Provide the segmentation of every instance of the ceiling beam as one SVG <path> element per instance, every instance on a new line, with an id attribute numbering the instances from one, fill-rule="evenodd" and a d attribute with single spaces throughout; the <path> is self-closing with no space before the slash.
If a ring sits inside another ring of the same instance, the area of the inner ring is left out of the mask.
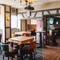
<path id="1" fill-rule="evenodd" d="M 22 18 L 25 18 L 23 14 L 20 14 L 24 17 Z"/>
<path id="2" fill-rule="evenodd" d="M 60 10 L 60 8 L 53 8 L 55 9 L 50 9 L 42 10 L 32 11 L 32 13 L 37 12 L 49 11 L 56 10 Z M 23 14 L 27 12 L 25 12 L 21 12 L 17 14 L 22 14 L 23 13 Z"/>
<path id="3" fill-rule="evenodd" d="M 34 17 L 36 17 L 37 13 L 38 12 L 35 12 Z"/>
<path id="4" fill-rule="evenodd" d="M 56 10 L 57 15 L 59 12 L 59 10 Z"/>
<path id="5" fill-rule="evenodd" d="M 50 13 L 51 15 L 50 11 L 47 11 L 49 15 Z"/>
<path id="6" fill-rule="evenodd" d="M 24 18 L 20 20 L 22 20 L 33 19 L 42 18 L 44 17 L 32 17 L 30 18 Z"/>

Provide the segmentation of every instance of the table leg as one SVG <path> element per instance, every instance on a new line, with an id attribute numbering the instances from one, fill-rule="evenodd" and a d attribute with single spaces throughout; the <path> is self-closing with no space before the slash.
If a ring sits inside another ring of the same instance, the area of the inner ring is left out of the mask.
<path id="1" fill-rule="evenodd" d="M 42 47 L 42 37 L 40 32 L 40 47 Z"/>
<path id="2" fill-rule="evenodd" d="M 20 56 L 21 60 L 23 60 L 23 48 L 24 44 L 21 44 L 20 47 Z"/>
<path id="3" fill-rule="evenodd" d="M 37 48 L 41 48 L 42 44 L 41 37 L 41 32 L 39 36 L 39 42 L 40 40 L 39 45 Z"/>
<path id="4" fill-rule="evenodd" d="M 44 46 L 43 36 L 41 32 L 40 34 L 40 39 L 39 37 L 40 41 L 39 39 L 40 42 L 38 47 L 36 48 L 43 48 Z"/>
<path id="5" fill-rule="evenodd" d="M 11 47 L 13 48 L 13 43 L 11 41 L 10 46 Z"/>

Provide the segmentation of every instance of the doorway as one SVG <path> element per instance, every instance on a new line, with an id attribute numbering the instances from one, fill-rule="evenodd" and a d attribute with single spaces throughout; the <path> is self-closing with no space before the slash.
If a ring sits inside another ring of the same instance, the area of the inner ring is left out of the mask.
<path id="1" fill-rule="evenodd" d="M 45 34 L 47 36 L 47 35 L 50 35 L 51 36 L 51 40 L 58 39 L 60 38 L 60 34 L 59 33 L 60 33 L 60 18 L 58 16 L 48 15 L 47 16 L 44 16 L 44 29 L 46 32 Z M 55 35 L 53 36 L 53 35 Z M 55 37 L 54 36 L 55 36 Z M 47 38 L 48 38 L 48 37 Z M 50 38 L 50 37 L 49 37 Z M 53 38 L 54 37 L 54 38 Z M 47 40 L 48 40 L 48 39 Z"/>
<path id="2" fill-rule="evenodd" d="M 57 16 L 54 16 L 54 15 L 46 15 L 44 16 L 44 29 L 46 31 L 45 36 L 48 36 L 46 37 L 47 38 L 45 42 L 45 44 L 46 42 L 49 42 L 45 45 L 45 48 L 44 48 L 44 60 L 58 60 L 59 59 L 60 53 L 59 50 L 60 50 L 60 17 L 58 15 Z M 56 43 L 53 42 L 56 41 Z M 57 44 L 56 44 L 57 43 Z"/>

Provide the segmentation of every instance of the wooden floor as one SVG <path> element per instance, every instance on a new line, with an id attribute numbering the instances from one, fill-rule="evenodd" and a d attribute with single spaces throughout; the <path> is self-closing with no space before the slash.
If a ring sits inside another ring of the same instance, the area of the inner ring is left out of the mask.
<path id="1" fill-rule="evenodd" d="M 60 59 L 60 39 L 56 40 L 58 44 L 58 46 L 53 47 L 55 46 L 46 46 L 44 49 L 44 60 L 60 60 L 59 57 Z"/>

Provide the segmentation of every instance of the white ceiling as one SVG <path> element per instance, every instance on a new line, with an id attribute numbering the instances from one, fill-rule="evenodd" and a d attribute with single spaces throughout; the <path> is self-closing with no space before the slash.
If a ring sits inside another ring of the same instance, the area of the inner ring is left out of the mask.
<path id="1" fill-rule="evenodd" d="M 23 6 L 19 3 L 19 0 L 0 0 L 0 3 L 3 4 L 11 5 L 13 7 L 18 8 L 25 7 Z M 33 5 L 46 3 L 47 2 L 60 1 L 60 0 L 35 0 Z"/>

